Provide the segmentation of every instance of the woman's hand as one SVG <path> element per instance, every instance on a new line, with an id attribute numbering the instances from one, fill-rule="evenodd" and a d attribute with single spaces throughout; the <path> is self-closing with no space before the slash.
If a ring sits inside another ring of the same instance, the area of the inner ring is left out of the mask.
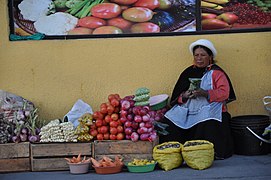
<path id="1" fill-rule="evenodd" d="M 182 95 L 182 98 L 187 99 L 191 98 L 192 94 L 192 91 L 190 90 L 185 91 Z"/>
<path id="2" fill-rule="evenodd" d="M 189 99 L 192 94 L 192 91 L 188 90 L 186 91 L 181 93 L 179 97 L 178 98 L 178 102 L 179 104 L 186 103 L 188 99 Z"/>
<path id="3" fill-rule="evenodd" d="M 206 91 L 200 88 L 201 89 L 194 90 L 192 93 L 192 97 L 196 98 L 197 97 L 203 97 L 208 98 L 208 91 Z"/>

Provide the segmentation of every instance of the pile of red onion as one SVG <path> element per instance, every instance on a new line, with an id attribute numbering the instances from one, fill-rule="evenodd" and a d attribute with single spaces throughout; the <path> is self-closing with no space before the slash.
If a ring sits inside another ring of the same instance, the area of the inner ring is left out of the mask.
<path id="1" fill-rule="evenodd" d="M 140 140 L 145 141 L 149 141 L 153 142 L 157 137 L 158 136 L 154 127 L 153 123 L 154 121 L 158 121 L 162 119 L 167 109 L 165 108 L 156 111 L 152 110 L 151 110 L 150 106 L 134 106 L 135 102 L 133 99 L 135 95 L 130 95 L 132 96 L 127 96 L 122 99 L 121 100 L 120 120 L 124 125 L 124 130 L 126 138 L 126 139 L 134 141 L 134 142 Z"/>

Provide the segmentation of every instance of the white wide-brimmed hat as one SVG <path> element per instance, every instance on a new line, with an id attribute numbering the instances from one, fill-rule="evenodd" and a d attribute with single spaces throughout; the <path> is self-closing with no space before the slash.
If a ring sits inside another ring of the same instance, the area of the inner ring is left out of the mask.
<path id="1" fill-rule="evenodd" d="M 204 39 L 200 39 L 192 43 L 189 47 L 189 49 L 193 56 L 193 51 L 194 47 L 199 45 L 204 46 L 211 50 L 213 54 L 213 56 L 214 58 L 217 54 L 217 52 L 212 42 L 208 40 Z"/>

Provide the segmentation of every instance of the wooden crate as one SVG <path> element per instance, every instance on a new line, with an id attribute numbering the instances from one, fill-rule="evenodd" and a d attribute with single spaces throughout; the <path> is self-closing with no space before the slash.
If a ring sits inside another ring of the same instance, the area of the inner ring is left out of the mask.
<path id="1" fill-rule="evenodd" d="M 31 169 L 30 163 L 29 142 L 24 142 L 20 143 L 12 143 L 0 144 L 0 172 L 13 172 L 26 171 L 30 171 Z"/>
<path id="2" fill-rule="evenodd" d="M 63 158 L 70 158 L 74 156 L 77 157 L 80 152 L 83 156 L 91 157 L 92 155 L 92 144 L 90 143 L 37 143 L 35 144 L 31 144 L 30 147 L 31 171 L 52 171 L 65 170 L 69 170 L 69 167 L 66 160 Z"/>
<path id="3" fill-rule="evenodd" d="M 109 140 L 105 140 L 101 141 L 94 141 L 93 146 L 93 157 L 98 160 L 102 158 L 103 154 L 109 157 L 114 158 L 115 155 L 119 155 L 123 157 L 123 159 L 124 163 L 128 162 L 134 159 L 134 158 L 145 159 L 152 159 L 152 157 L 153 147 L 158 144 L 158 140 L 154 141 L 155 142 L 144 141 L 140 141 L 134 142 L 130 140 L 115 140 L 117 141 Z"/>

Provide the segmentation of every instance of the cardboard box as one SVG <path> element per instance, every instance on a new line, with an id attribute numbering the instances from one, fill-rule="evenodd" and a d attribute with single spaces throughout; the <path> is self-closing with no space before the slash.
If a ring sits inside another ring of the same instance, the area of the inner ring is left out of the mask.
<path id="1" fill-rule="evenodd" d="M 31 170 L 34 171 L 52 171 L 65 170 L 69 170 L 69 167 L 66 160 L 63 158 L 68 158 L 77 157 L 80 152 L 82 156 L 83 159 L 83 156 L 89 157 L 88 158 L 92 156 L 92 143 L 36 143 L 30 145 L 31 163 Z"/>
<path id="2" fill-rule="evenodd" d="M 30 143 L 28 142 L 23 142 L 19 143 L 12 143 L 0 144 L 0 172 L 12 172 L 29 171 L 31 170 L 30 165 L 30 150 L 29 152 Z"/>

